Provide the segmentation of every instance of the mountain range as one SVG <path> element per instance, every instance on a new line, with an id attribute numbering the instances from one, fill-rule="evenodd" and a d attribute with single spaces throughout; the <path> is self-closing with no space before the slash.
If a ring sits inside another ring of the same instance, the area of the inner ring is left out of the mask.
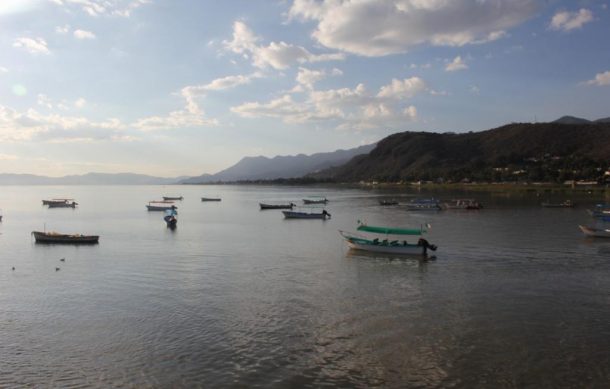
<path id="1" fill-rule="evenodd" d="M 234 165 L 213 175 L 207 174 L 182 180 L 181 183 L 188 184 L 195 184 L 219 182 L 228 182 L 262 180 L 270 180 L 282 178 L 297 178 L 333 167 L 340 166 L 346 163 L 354 157 L 360 155 L 367 154 L 376 146 L 372 144 L 345 150 L 337 150 L 333 152 L 326 152 L 309 155 L 300 154 L 293 156 L 278 156 L 271 158 L 261 156 L 244 158 Z"/>
<path id="2" fill-rule="evenodd" d="M 345 182 L 355 182 L 365 180 L 388 181 L 449 179 L 455 181 L 474 178 L 487 181 L 509 181 L 525 173 L 532 180 L 556 181 L 561 182 L 566 179 L 597 179 L 610 165 L 610 122 L 601 121 L 572 124 L 564 124 L 568 119 L 549 123 L 514 123 L 482 132 L 453 133 L 405 132 L 391 135 L 378 142 L 377 147 L 368 154 L 356 157 L 346 164 L 311 175 L 313 178 Z"/>

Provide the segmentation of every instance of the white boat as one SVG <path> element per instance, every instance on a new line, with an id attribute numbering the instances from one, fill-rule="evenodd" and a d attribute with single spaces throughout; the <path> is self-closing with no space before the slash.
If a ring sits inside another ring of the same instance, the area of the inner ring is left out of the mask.
<path id="1" fill-rule="evenodd" d="M 282 211 L 286 219 L 320 219 L 325 220 L 331 216 L 325 209 L 320 212 L 313 212 L 291 211 Z"/>
<path id="2" fill-rule="evenodd" d="M 385 227 L 369 226 L 363 223 L 358 227 L 358 231 L 385 235 L 385 239 L 371 238 L 367 236 L 356 233 L 343 231 L 339 231 L 351 249 L 380 253 L 407 255 L 427 255 L 428 249 L 434 251 L 438 248 L 430 243 L 426 240 L 420 237 L 415 244 L 407 242 L 404 236 L 420 236 L 427 231 L 423 226 L 418 229 L 409 229 Z M 390 236 L 402 236 L 404 239 L 391 239 Z"/>
<path id="3" fill-rule="evenodd" d="M 148 211 L 161 211 L 172 210 L 176 210 L 177 208 L 172 201 L 168 201 L 164 200 L 165 201 L 150 201 L 148 205 L 146 205 Z"/>
<path id="4" fill-rule="evenodd" d="M 448 209 L 452 209 L 473 210 L 477 210 L 483 208 L 482 204 L 473 199 L 455 199 L 450 201 L 443 204 L 443 208 Z"/>
<path id="5" fill-rule="evenodd" d="M 75 199 L 56 199 L 58 198 L 54 199 L 42 200 L 42 204 L 44 205 L 59 204 L 64 204 L 74 200 Z"/>
<path id="6" fill-rule="evenodd" d="M 607 229 L 599 228 L 588 226 L 579 225 L 579 227 L 584 234 L 589 237 L 591 237 L 610 238 L 610 228 Z"/>
<path id="7" fill-rule="evenodd" d="M 442 209 L 438 200 L 433 198 L 429 199 L 415 199 L 406 204 L 407 210 L 418 211 L 437 211 Z"/>

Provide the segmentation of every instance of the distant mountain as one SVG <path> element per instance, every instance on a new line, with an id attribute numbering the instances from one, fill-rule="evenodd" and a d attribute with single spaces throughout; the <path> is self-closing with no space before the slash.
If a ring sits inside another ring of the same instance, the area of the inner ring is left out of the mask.
<path id="1" fill-rule="evenodd" d="M 607 118 L 601 118 L 594 121 L 594 123 L 610 123 L 610 117 L 605 117 Z"/>
<path id="2" fill-rule="evenodd" d="M 355 182 L 363 180 L 387 181 L 448 179 L 453 181 L 472 178 L 488 181 L 509 180 L 526 173 L 531 180 L 552 180 L 559 181 L 578 176 L 598 177 L 601 169 L 607 169 L 610 164 L 610 123 L 565 124 L 554 122 L 550 123 L 516 123 L 483 132 L 455 133 L 407 132 L 394 134 L 381 140 L 369 154 L 356 157 L 341 167 L 326 170 L 310 176 L 319 179 L 330 179 L 342 182 Z"/>
<path id="3" fill-rule="evenodd" d="M 167 178 L 157 177 L 146 175 L 130 173 L 119 173 L 115 174 L 101 173 L 89 173 L 82 175 L 72 175 L 60 177 L 50 177 L 27 174 L 0 174 L 0 185 L 159 185 L 174 184 L 186 178 L 185 177 Z"/>
<path id="4" fill-rule="evenodd" d="M 208 174 L 183 180 L 182 183 L 189 184 L 193 184 L 217 182 L 228 182 L 252 180 L 268 180 L 282 178 L 294 178 L 301 177 L 307 174 L 317 172 L 335 166 L 339 166 L 344 164 L 355 156 L 365 154 L 371 151 L 376 145 L 372 144 L 346 150 L 339 150 L 332 152 L 318 153 L 310 155 L 301 154 L 294 156 L 278 156 L 271 158 L 261 156 L 255 157 L 246 157 L 242 159 L 236 164 L 224 170 L 212 175 Z"/>
<path id="5" fill-rule="evenodd" d="M 552 123 L 563 124 L 588 124 L 593 123 L 592 121 L 585 119 L 572 116 L 562 116 L 562 117 L 552 122 Z"/>

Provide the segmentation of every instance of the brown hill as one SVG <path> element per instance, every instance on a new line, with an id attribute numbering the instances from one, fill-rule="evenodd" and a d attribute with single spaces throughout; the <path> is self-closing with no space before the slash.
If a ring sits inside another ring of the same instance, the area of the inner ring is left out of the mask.
<path id="1" fill-rule="evenodd" d="M 450 133 L 408 132 L 394 134 L 380 141 L 368 155 L 358 156 L 339 168 L 330 169 L 314 176 L 318 178 L 331 178 L 338 181 L 349 182 L 364 180 L 392 181 L 442 178 L 453 180 L 468 178 L 493 181 L 504 180 L 495 173 L 505 167 L 512 172 L 523 169 L 537 172 L 531 179 L 561 180 L 567 177 L 562 171 L 575 170 L 585 175 L 594 175 L 593 171 L 608 167 L 610 163 L 610 123 L 582 124 L 539 123 L 514 123 L 490 130 L 475 133 L 471 132 L 459 134 Z"/>

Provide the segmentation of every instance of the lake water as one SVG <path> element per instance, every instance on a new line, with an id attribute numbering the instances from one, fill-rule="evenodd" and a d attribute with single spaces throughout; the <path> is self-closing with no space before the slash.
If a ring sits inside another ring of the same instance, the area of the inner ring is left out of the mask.
<path id="1" fill-rule="evenodd" d="M 413 190 L 399 192 L 311 187 L 205 186 L 1 187 L 0 202 L 4 217 L 0 227 L 0 387 L 39 386 L 62 387 L 375 387 L 607 387 L 610 377 L 610 241 L 585 239 L 576 226 L 592 222 L 583 206 L 573 209 L 542 209 L 536 196 L 466 195 L 484 201 L 485 210 L 414 213 L 400 207 L 380 207 L 377 202 L 382 195 L 416 196 Z M 395 259 L 348 251 L 337 230 L 354 230 L 359 219 L 372 225 L 405 226 L 433 225 L 426 239 L 439 246 L 434 259 L 423 261 L 416 258 Z M 259 211 L 258 201 L 296 201 L 317 194 L 328 196 L 331 220 L 284 220 L 280 211 Z M 36 245 L 29 232 L 42 229 L 101 235 L 99 246 Z M 144 204 L 163 195 L 182 195 L 177 230 L 168 230 L 159 212 L 147 212 Z M 41 205 L 41 198 L 74 197 L 80 205 L 77 209 L 49 209 Z M 202 203 L 201 196 L 221 196 L 222 203 Z M 433 195 L 446 199 L 463 195 L 442 192 Z M 575 199 L 592 205 L 595 198 Z"/>

